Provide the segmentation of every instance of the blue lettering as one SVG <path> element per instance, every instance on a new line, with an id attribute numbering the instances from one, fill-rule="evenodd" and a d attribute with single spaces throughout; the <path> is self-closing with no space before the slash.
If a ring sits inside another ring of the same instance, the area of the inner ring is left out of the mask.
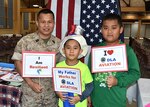
<path id="1" fill-rule="evenodd" d="M 75 75 L 77 73 L 75 72 L 69 71 L 65 71 L 66 74 L 71 74 Z"/>
<path id="2" fill-rule="evenodd" d="M 115 58 L 111 59 L 112 58 L 107 58 L 107 62 L 113 62 L 117 60 Z"/>
<path id="3" fill-rule="evenodd" d="M 75 83 L 67 81 L 67 84 L 71 85 L 75 85 L 73 84 Z"/>
<path id="4" fill-rule="evenodd" d="M 58 73 L 62 73 L 62 71 L 60 70 L 58 70 Z"/>

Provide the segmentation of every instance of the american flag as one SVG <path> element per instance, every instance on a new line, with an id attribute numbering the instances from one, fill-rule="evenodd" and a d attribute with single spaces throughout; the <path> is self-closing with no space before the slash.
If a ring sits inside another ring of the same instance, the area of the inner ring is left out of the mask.
<path id="1" fill-rule="evenodd" d="M 120 14 L 119 7 L 119 5 L 118 0 L 82 0 L 81 5 L 81 17 L 80 24 L 85 30 L 84 34 L 83 34 L 86 39 L 88 44 L 91 45 L 95 45 L 101 42 L 102 42 L 103 38 L 102 40 L 102 33 L 101 35 L 100 30 L 102 19 L 105 15 L 109 13 L 113 13 Z"/>
<path id="2" fill-rule="evenodd" d="M 85 30 L 83 34 L 89 46 L 90 45 L 95 45 L 103 41 L 100 31 L 101 22 L 103 17 L 104 16 L 109 13 L 115 13 L 120 14 L 120 5 L 119 0 L 49 0 L 48 3 L 47 8 L 51 9 L 54 12 L 55 16 L 55 20 L 56 24 L 54 29 L 53 34 L 57 36 L 58 38 L 63 39 L 66 35 L 67 32 L 70 31 L 72 25 L 79 25 Z M 87 63 L 87 61 L 89 53 L 88 54 L 84 60 L 85 63 Z M 90 47 L 89 48 L 90 50 Z"/>
<path id="3" fill-rule="evenodd" d="M 120 5 L 119 0 L 49 0 L 48 3 L 47 8 L 51 9 L 54 13 L 55 15 L 55 19 L 56 25 L 53 34 L 62 39 L 71 28 L 71 27 L 73 24 L 80 25 L 85 31 L 83 35 L 87 41 L 88 45 L 94 45 L 99 43 L 103 41 L 100 31 L 101 22 L 103 17 L 104 16 L 109 13 L 115 13 L 120 14 Z"/>

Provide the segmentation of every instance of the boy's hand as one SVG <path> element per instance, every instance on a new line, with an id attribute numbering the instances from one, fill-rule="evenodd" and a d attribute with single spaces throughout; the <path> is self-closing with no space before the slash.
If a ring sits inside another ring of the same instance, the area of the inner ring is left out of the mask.
<path id="1" fill-rule="evenodd" d="M 106 79 L 108 80 L 106 81 L 109 88 L 111 88 L 113 86 L 117 85 L 117 81 L 118 82 L 116 78 L 114 76 L 110 76 Z"/>
<path id="2" fill-rule="evenodd" d="M 28 84 L 33 91 L 37 93 L 41 93 L 42 92 L 42 88 L 41 85 L 40 85 L 37 83 L 32 81 L 30 84 Z"/>
<path id="3" fill-rule="evenodd" d="M 63 101 L 67 99 L 68 97 L 66 92 L 59 92 L 57 91 L 56 93 L 61 100 Z"/>
<path id="4" fill-rule="evenodd" d="M 88 104 L 88 106 L 86 107 L 92 107 L 91 99 L 90 96 L 87 98 Z"/>
<path id="5" fill-rule="evenodd" d="M 69 101 L 71 105 L 74 105 L 80 101 L 80 97 L 79 96 L 75 96 L 73 97 L 69 97 Z"/>

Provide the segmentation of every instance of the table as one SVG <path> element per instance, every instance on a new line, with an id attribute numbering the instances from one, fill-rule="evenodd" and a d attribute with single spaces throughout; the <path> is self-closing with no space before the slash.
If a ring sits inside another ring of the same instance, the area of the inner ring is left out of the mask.
<path id="1" fill-rule="evenodd" d="M 137 89 L 138 89 L 137 99 L 138 107 L 150 107 L 150 106 L 145 106 L 148 104 L 150 104 L 150 79 L 142 78 L 141 77 L 138 81 L 137 87 L 138 85 Z"/>
<path id="2" fill-rule="evenodd" d="M 137 83 L 132 84 L 130 87 L 128 87 L 126 96 L 129 104 L 132 104 L 133 101 L 137 101 Z"/>

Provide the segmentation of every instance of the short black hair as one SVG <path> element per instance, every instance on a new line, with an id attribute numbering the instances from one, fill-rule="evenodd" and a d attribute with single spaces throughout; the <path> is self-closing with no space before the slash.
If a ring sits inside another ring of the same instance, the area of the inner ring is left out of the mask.
<path id="1" fill-rule="evenodd" d="M 49 9 L 45 8 L 41 10 L 40 10 L 37 15 L 37 21 L 40 15 L 40 14 L 44 13 L 42 14 L 52 14 L 54 20 L 55 18 L 54 13 Z"/>
<path id="2" fill-rule="evenodd" d="M 121 28 L 123 26 L 122 21 L 122 19 L 120 15 L 113 13 L 109 13 L 111 14 L 107 14 L 107 15 L 103 17 L 102 21 L 102 25 L 103 27 L 103 22 L 107 20 L 117 20 L 119 25 L 120 25 Z"/>
<path id="3" fill-rule="evenodd" d="M 73 39 L 69 39 L 64 43 L 64 47 L 65 47 L 68 41 L 73 40 L 77 41 L 79 45 L 79 46 L 81 50 L 81 45 L 80 44 L 77 40 Z"/>

